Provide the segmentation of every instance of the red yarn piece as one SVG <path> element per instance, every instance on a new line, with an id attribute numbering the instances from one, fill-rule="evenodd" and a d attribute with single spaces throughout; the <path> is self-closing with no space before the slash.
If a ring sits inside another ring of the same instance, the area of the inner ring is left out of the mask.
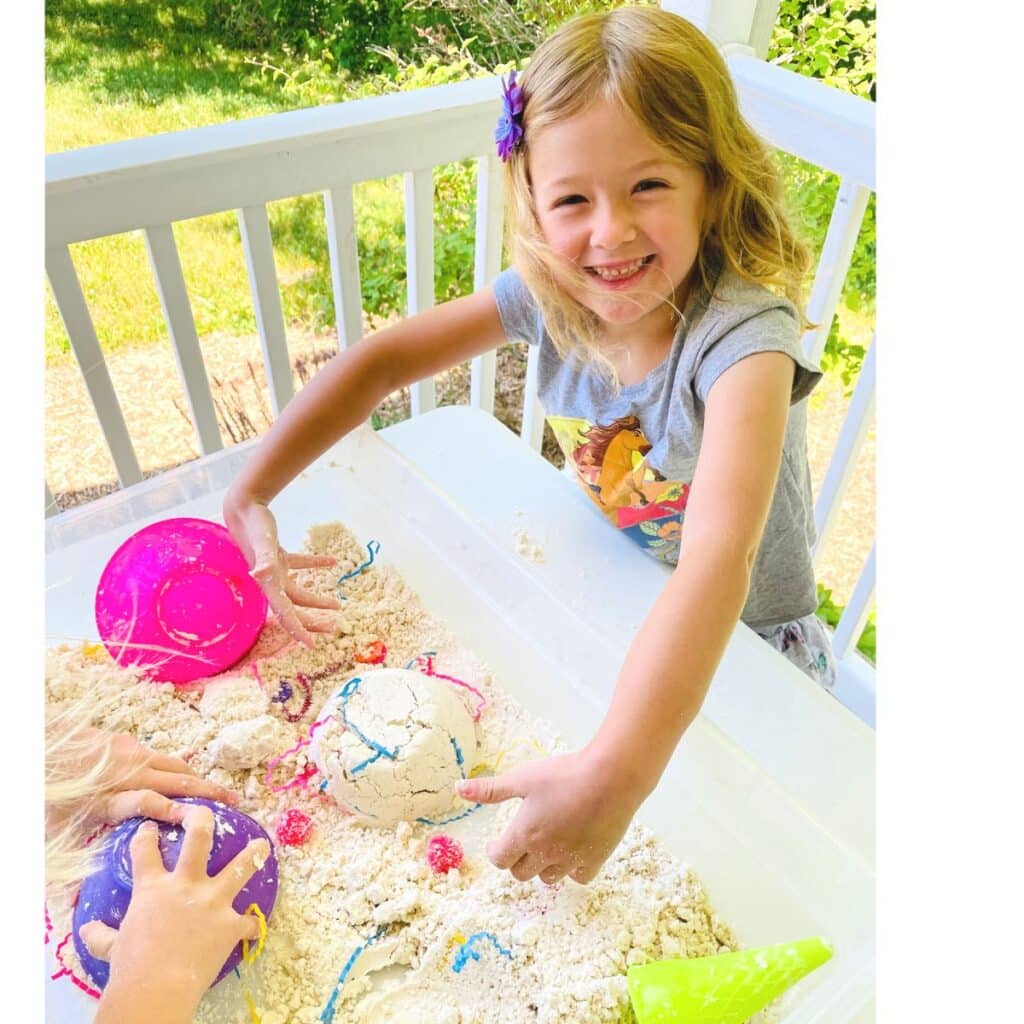
<path id="1" fill-rule="evenodd" d="M 313 821 L 304 813 L 294 808 L 286 810 L 278 820 L 275 830 L 276 837 L 281 844 L 288 846 L 295 846 L 303 844 L 311 835 L 313 828 Z"/>
<path id="2" fill-rule="evenodd" d="M 460 866 L 464 855 L 462 846 L 458 841 L 445 834 L 432 835 L 428 841 L 426 857 L 430 866 L 435 873 L 446 873 L 452 869 Z"/>

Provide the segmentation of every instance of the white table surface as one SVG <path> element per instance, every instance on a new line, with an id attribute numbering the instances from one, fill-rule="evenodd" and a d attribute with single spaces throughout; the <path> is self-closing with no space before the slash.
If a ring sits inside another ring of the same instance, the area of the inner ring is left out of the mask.
<path id="1" fill-rule="evenodd" d="M 489 414 L 466 406 L 449 406 L 387 428 L 381 435 L 419 467 L 491 534 L 495 543 L 515 551 L 521 529 L 544 550 L 542 564 L 523 558 L 527 571 L 565 605 L 577 611 L 624 653 L 672 569 L 640 551 L 634 542 L 611 528 L 579 487 Z M 869 727 L 740 622 L 731 638 L 702 710 L 707 717 L 867 862 L 874 863 L 874 733 Z"/>
<path id="2" fill-rule="evenodd" d="M 580 489 L 491 416 L 469 407 L 446 407 L 375 433 L 364 427 L 331 450 L 274 501 L 284 546 L 299 547 L 310 524 L 341 517 L 363 537 L 387 533 L 389 555 L 415 591 L 427 594 L 442 621 L 463 624 L 490 652 L 517 694 L 550 712 L 576 742 L 598 721 L 629 643 L 670 572 L 608 526 Z M 874 735 L 872 730 L 741 624 L 731 639 L 698 722 L 690 729 L 646 812 L 669 844 L 693 854 L 723 912 L 747 917 L 768 937 L 782 928 L 819 927 L 838 942 L 836 957 L 792 1021 L 855 1024 L 872 1020 L 874 831 Z M 209 456 L 59 517 L 47 525 L 47 629 L 49 642 L 93 636 L 92 597 L 102 565 L 122 539 L 149 520 L 182 514 L 219 519 L 221 496 L 248 456 L 251 443 Z M 48 986 L 48 1020 L 67 1022 L 86 1019 L 71 987 Z M 519 531 L 541 546 L 545 560 L 536 564 L 516 551 Z M 559 676 L 576 697 L 550 691 Z"/>

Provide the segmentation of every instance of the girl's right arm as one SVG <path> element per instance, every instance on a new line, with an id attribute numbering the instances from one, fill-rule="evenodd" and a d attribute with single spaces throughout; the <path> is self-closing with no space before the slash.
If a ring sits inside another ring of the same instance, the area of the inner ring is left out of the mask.
<path id="1" fill-rule="evenodd" d="M 333 560 L 282 552 L 268 504 L 297 474 L 348 432 L 366 420 L 382 399 L 392 392 L 497 347 L 506 339 L 491 286 L 471 295 L 447 302 L 374 333 L 333 357 L 284 409 L 225 496 L 223 511 L 225 523 L 246 556 L 282 625 L 296 639 L 312 646 L 311 630 L 333 628 L 333 622 L 305 609 L 336 609 L 338 603 L 301 591 L 288 577 L 288 569 L 333 565 Z"/>

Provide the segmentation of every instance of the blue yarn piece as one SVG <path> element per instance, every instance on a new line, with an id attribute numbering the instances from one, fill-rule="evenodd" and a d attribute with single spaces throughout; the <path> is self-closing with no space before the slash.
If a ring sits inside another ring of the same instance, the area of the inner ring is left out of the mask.
<path id="1" fill-rule="evenodd" d="M 383 935 L 386 930 L 386 926 L 382 926 L 362 945 L 353 952 L 344 966 L 334 989 L 326 1005 L 319 1018 L 322 1024 L 332 1024 L 335 1012 L 335 1005 L 341 989 L 357 959 L 364 950 Z"/>
<path id="2" fill-rule="evenodd" d="M 405 667 L 406 669 L 410 669 L 419 658 L 432 657 L 436 656 L 436 651 L 425 651 L 416 657 L 410 660 Z"/>
<path id="3" fill-rule="evenodd" d="M 477 803 L 476 805 L 459 814 L 449 818 L 437 821 L 423 817 L 419 817 L 415 819 L 418 823 L 434 826 L 440 826 L 449 824 L 465 818 L 482 807 L 483 803 Z"/>
<path id="4" fill-rule="evenodd" d="M 470 947 L 479 939 L 486 938 L 491 942 L 501 955 L 506 956 L 510 959 L 514 958 L 511 951 L 502 947 L 493 933 L 487 932 L 477 932 L 470 936 L 460 949 L 452 965 L 452 970 L 456 973 L 461 973 L 462 969 L 470 959 L 477 961 L 481 959 L 481 954 Z"/>
<path id="5" fill-rule="evenodd" d="M 350 722 L 347 716 L 347 704 L 350 697 L 357 691 L 363 678 L 357 676 L 349 680 L 338 694 L 341 699 L 341 715 L 346 726 L 367 746 L 376 753 L 352 769 L 353 774 L 363 769 L 383 756 L 395 761 L 398 752 L 397 748 L 392 751 L 366 736 L 361 731 L 354 723 Z"/>
<path id="6" fill-rule="evenodd" d="M 376 556 L 379 552 L 381 546 L 378 540 L 371 540 L 367 545 L 369 557 L 367 561 L 355 569 L 339 577 L 336 585 L 340 587 L 343 582 L 360 574 L 369 568 L 374 562 Z"/>

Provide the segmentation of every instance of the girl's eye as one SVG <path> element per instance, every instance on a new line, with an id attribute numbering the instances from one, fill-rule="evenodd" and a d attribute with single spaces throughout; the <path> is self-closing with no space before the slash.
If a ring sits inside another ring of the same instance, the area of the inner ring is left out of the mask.
<path id="1" fill-rule="evenodd" d="M 640 182 L 636 185 L 635 190 L 640 191 L 648 191 L 652 189 L 666 187 L 666 183 L 659 180 L 648 179 Z"/>
<path id="2" fill-rule="evenodd" d="M 565 205 L 575 205 L 581 202 L 585 202 L 584 197 L 577 194 L 572 195 L 560 198 L 554 203 L 554 209 Z"/>

